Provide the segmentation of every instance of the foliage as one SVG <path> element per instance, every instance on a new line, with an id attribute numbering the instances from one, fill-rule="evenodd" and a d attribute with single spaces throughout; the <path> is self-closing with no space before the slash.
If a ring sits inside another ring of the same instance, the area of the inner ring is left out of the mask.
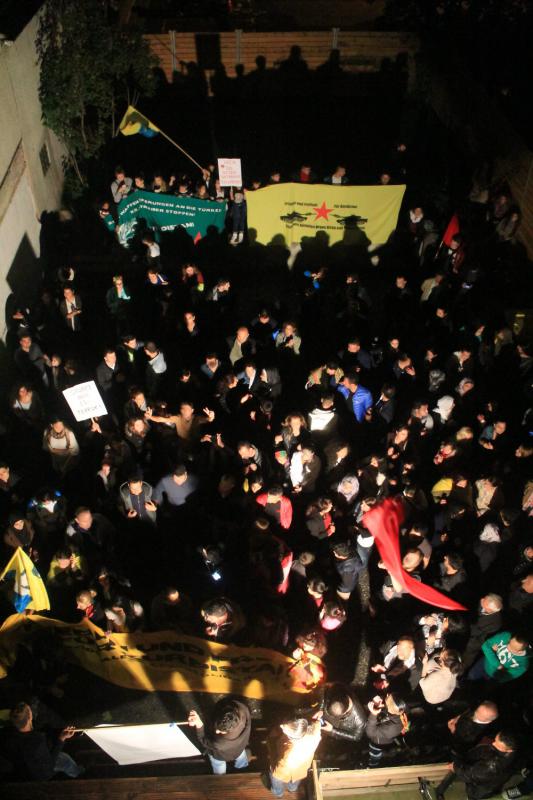
<path id="1" fill-rule="evenodd" d="M 494 26 L 514 26 L 521 25 L 529 10 L 529 0 L 437 0 L 425 3 L 418 0 L 387 0 L 384 17 L 385 23 L 393 28 L 413 31 L 452 30 L 458 26 L 488 24 Z"/>
<path id="2" fill-rule="evenodd" d="M 74 169 L 80 182 L 84 183 L 84 164 L 99 153 L 109 135 L 114 135 L 117 113 L 122 113 L 130 102 L 134 104 L 140 95 L 151 95 L 155 86 L 153 68 L 158 64 L 139 32 L 131 29 L 119 28 L 109 19 L 107 3 L 102 0 L 46 0 L 41 11 L 39 30 L 36 44 L 40 66 L 40 85 L 39 90 L 44 123 L 56 133 L 67 149 L 70 167 Z"/>

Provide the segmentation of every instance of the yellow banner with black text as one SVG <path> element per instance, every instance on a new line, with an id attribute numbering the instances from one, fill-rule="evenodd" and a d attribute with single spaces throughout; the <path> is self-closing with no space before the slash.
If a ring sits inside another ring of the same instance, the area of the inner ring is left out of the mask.
<path id="1" fill-rule="evenodd" d="M 405 189 L 405 185 L 373 186 L 334 186 L 322 184 L 309 185 L 292 183 L 285 183 L 247 192 L 248 228 L 250 237 L 263 244 L 291 245 L 310 237 L 329 245 L 341 242 L 345 244 L 363 246 L 384 244 L 396 227 L 399 213 Z"/>
<path id="2" fill-rule="evenodd" d="M 106 681 L 125 688 L 147 691 L 230 693 L 250 698 L 295 703 L 306 690 L 296 685 L 291 669 L 295 664 L 294 660 L 272 650 L 221 644 L 169 631 L 113 634 L 108 638 L 104 632 L 87 620 L 72 624 L 35 615 L 16 614 L 9 617 L 0 628 L 0 678 L 5 676 L 15 661 L 18 645 L 30 639 L 36 628 L 47 629 L 55 639 L 55 647 L 63 653 L 66 662 L 82 667 Z"/>

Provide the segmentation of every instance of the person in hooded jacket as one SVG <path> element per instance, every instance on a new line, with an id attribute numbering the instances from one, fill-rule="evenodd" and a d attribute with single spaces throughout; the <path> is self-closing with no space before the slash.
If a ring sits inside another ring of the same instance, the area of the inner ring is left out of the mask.
<path id="1" fill-rule="evenodd" d="M 188 717 L 188 723 L 190 727 L 195 727 L 197 736 L 207 755 L 211 764 L 214 774 L 226 774 L 227 762 L 233 762 L 236 769 L 244 769 L 248 766 L 249 758 L 246 748 L 249 742 L 251 730 L 251 716 L 249 708 L 242 702 L 226 696 L 216 704 L 211 716 L 204 726 L 203 721 L 196 711 L 191 710 Z"/>
<path id="2" fill-rule="evenodd" d="M 257 395 L 262 399 L 268 399 L 275 401 L 280 397 L 282 390 L 282 383 L 279 371 L 276 367 L 266 367 L 261 370 L 260 375 L 260 382 L 257 391 Z"/>

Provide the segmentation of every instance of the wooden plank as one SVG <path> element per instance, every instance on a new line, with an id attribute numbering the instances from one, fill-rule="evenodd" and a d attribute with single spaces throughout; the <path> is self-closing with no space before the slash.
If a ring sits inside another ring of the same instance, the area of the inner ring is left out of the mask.
<path id="1" fill-rule="evenodd" d="M 259 773 L 248 773 L 244 774 L 229 774 L 222 779 L 218 776 L 210 775 L 150 777 L 146 778 L 80 779 L 73 781 L 54 781 L 47 783 L 18 783 L 6 785 L 2 796 L 3 800 L 8 800 L 12 797 L 21 800 L 47 800 L 51 798 L 76 798 L 110 800 L 126 799 L 131 800 L 142 797 L 187 798 L 191 800 L 221 800 L 230 796 L 236 798 L 256 797 L 260 798 L 269 797 L 270 793 L 262 786 Z"/>
<path id="2" fill-rule="evenodd" d="M 314 795 L 314 800 L 323 800 L 323 795 L 318 768 L 316 760 L 313 760 L 312 765 L 312 774 L 311 776 L 312 780 L 312 784 Z"/>
<path id="3" fill-rule="evenodd" d="M 400 767 L 391 767 L 387 768 L 325 772 L 320 773 L 320 784 L 324 793 L 328 790 L 386 786 L 413 783 L 417 782 L 418 777 L 429 779 L 441 779 L 447 772 L 447 764 L 428 764 Z"/>
<path id="4" fill-rule="evenodd" d="M 371 787 L 349 788 L 328 791 L 324 795 L 324 800 L 344 797 L 365 796 L 375 797 L 378 789 L 380 796 L 385 795 L 392 800 L 403 800 L 405 797 L 414 795 L 419 797 L 419 789 L 418 784 L 409 783 L 402 786 L 378 787 Z"/>

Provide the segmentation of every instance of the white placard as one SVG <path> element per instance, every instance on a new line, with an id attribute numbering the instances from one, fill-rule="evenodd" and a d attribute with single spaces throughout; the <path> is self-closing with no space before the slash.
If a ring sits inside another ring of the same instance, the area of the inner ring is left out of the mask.
<path id="1" fill-rule="evenodd" d="M 242 187 L 241 158 L 218 158 L 218 166 L 219 178 L 221 187 Z"/>
<path id="2" fill-rule="evenodd" d="M 125 726 L 102 726 L 86 730 L 86 734 L 113 759 L 121 765 L 136 764 L 171 758 L 181 758 L 199 756 L 200 752 L 175 723 Z"/>
<path id="3" fill-rule="evenodd" d="M 95 417 L 105 416 L 108 413 L 102 398 L 94 381 L 89 381 L 77 385 L 63 391 L 64 396 L 77 422 L 80 422 Z"/>

